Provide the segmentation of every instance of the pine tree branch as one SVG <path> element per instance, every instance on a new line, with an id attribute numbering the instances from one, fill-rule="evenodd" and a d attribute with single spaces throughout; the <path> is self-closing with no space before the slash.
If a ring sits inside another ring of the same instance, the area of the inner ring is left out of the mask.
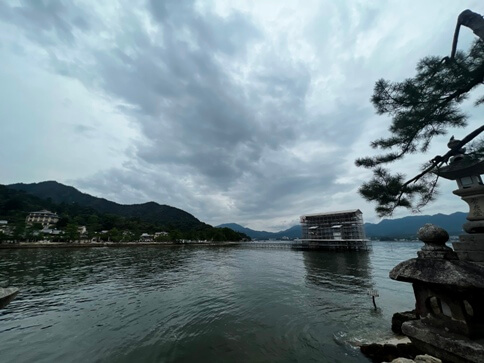
<path id="1" fill-rule="evenodd" d="M 443 155 L 437 155 L 424 166 L 419 174 L 404 182 L 404 175 L 399 173 L 393 174 L 380 166 L 401 159 L 406 155 L 426 151 L 435 136 L 446 134 L 448 127 L 463 127 L 467 125 L 467 115 L 462 112 L 459 106 L 473 89 L 484 83 L 484 17 L 469 10 L 466 10 L 459 15 L 454 33 L 451 56 L 440 59 L 436 57 L 426 57 L 417 64 L 415 77 L 394 83 L 381 79 L 377 81 L 371 100 L 378 114 L 388 114 L 393 120 L 389 129 L 391 136 L 376 140 L 371 143 L 372 148 L 387 149 L 387 154 L 357 159 L 355 165 L 373 169 L 374 177 L 360 187 L 359 192 L 366 200 L 378 202 L 376 210 L 380 216 L 392 214 L 396 207 L 412 208 L 415 212 L 435 198 L 438 176 L 430 174 L 437 170 L 453 156 L 463 152 L 462 147 L 484 132 L 484 125 L 471 132 L 461 141 L 456 142 L 448 152 Z M 465 54 L 456 51 L 461 26 L 465 26 L 473 30 L 480 39 L 475 41 L 470 50 Z M 478 145 L 469 147 L 477 149 L 467 155 L 477 158 L 484 157 L 484 140 Z M 476 105 L 484 103 L 484 96 L 476 100 Z M 419 200 L 414 204 L 414 197 L 419 195 Z"/>
<path id="2" fill-rule="evenodd" d="M 420 173 L 404 183 L 403 183 L 400 194 L 396 197 L 396 201 L 391 209 L 392 213 L 395 208 L 399 206 L 399 203 L 406 192 L 407 187 L 411 184 L 415 183 L 427 174 L 437 168 L 437 169 L 441 167 L 444 163 L 447 163 L 450 158 L 460 152 L 458 151 L 484 131 L 484 125 L 471 132 L 445 154 L 442 156 L 438 155 L 430 161 L 430 165 L 426 168 Z M 433 195 L 436 185 L 436 180 L 431 190 Z"/>

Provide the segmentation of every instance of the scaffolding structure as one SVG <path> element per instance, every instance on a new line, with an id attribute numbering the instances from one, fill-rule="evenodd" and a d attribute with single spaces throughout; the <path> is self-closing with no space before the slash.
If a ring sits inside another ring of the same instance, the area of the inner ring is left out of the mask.
<path id="1" fill-rule="evenodd" d="M 305 243 L 317 246 L 321 248 L 350 249 L 368 249 L 367 242 L 364 229 L 362 212 L 358 209 L 354 210 L 338 211 L 333 212 L 304 215 L 299 218 L 302 226 L 302 243 Z"/>

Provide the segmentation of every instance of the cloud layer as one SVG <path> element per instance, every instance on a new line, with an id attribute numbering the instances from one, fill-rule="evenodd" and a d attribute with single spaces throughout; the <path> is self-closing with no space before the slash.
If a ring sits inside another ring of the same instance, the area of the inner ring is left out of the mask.
<path id="1" fill-rule="evenodd" d="M 255 1 L 110 1 L 27 1 L 0 3 L 0 50 L 5 56 L 0 59 L 0 95 L 7 105 L 0 113 L 5 129 L 0 138 L 4 146 L 0 157 L 9 162 L 2 183 L 55 179 L 73 184 L 85 191 L 121 202 L 130 203 L 152 200 L 185 209 L 208 223 L 237 222 L 255 228 L 280 229 L 296 223 L 300 214 L 337 209 L 362 208 L 368 221 L 374 219 L 373 209 L 358 196 L 357 187 L 369 174 L 352 166 L 354 159 L 370 152 L 369 141 L 385 133 L 388 120 L 375 116 L 369 100 L 375 80 L 382 77 L 397 80 L 411 76 L 417 59 L 429 54 L 446 55 L 449 51 L 455 19 L 462 9 L 452 1 L 413 2 L 397 1 L 388 4 L 364 1 L 307 1 L 302 8 L 299 2 Z M 458 202 L 443 195 L 441 202 L 451 212 L 462 206 Z M 472 124 L 482 124 L 482 112 L 473 110 Z M 472 34 L 463 34 L 460 43 L 463 48 L 473 39 Z M 404 165 L 417 170 L 416 158 Z M 440 140 L 434 152 L 439 153 L 445 140 Z M 482 12 L 475 0 L 469 7 Z M 444 185 L 444 194 L 454 187 Z"/>

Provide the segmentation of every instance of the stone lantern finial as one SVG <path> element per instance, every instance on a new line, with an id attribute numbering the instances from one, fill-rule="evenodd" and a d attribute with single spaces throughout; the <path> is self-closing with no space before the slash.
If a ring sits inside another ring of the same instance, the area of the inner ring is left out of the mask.
<path id="1" fill-rule="evenodd" d="M 449 240 L 449 236 L 448 232 L 444 229 L 435 225 L 427 223 L 429 224 L 426 224 L 418 230 L 417 235 L 420 240 L 425 243 L 421 250 L 417 252 L 419 258 L 442 259 L 452 260 L 457 259 L 457 255 L 455 253 L 450 247 L 446 246 L 446 242 Z"/>

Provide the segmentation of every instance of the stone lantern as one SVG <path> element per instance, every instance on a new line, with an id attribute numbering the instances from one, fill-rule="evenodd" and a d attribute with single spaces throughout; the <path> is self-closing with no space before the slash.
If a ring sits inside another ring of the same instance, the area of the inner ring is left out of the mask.
<path id="1" fill-rule="evenodd" d="M 454 157 L 448 165 L 434 172 L 443 178 L 456 181 L 459 188 L 452 192 L 461 197 L 469 206 L 469 212 L 467 218 L 468 222 L 463 225 L 463 228 L 468 234 L 459 235 L 459 242 L 453 243 L 454 249 L 458 255 L 460 260 L 472 261 L 484 265 L 484 187 L 481 175 L 484 174 L 484 160 L 471 158 L 470 156 L 463 153 Z"/>
<path id="2" fill-rule="evenodd" d="M 426 244 L 418 253 L 418 258 L 411 259 L 398 264 L 390 273 L 390 279 L 412 283 L 416 302 L 416 312 L 418 320 L 405 322 L 402 326 L 402 332 L 420 349 L 446 361 L 459 363 L 468 362 L 484 362 L 484 267 L 473 262 L 460 260 L 455 252 L 449 247 L 445 245 L 449 237 L 447 232 L 441 228 L 427 223 L 418 232 L 418 238 Z"/>

